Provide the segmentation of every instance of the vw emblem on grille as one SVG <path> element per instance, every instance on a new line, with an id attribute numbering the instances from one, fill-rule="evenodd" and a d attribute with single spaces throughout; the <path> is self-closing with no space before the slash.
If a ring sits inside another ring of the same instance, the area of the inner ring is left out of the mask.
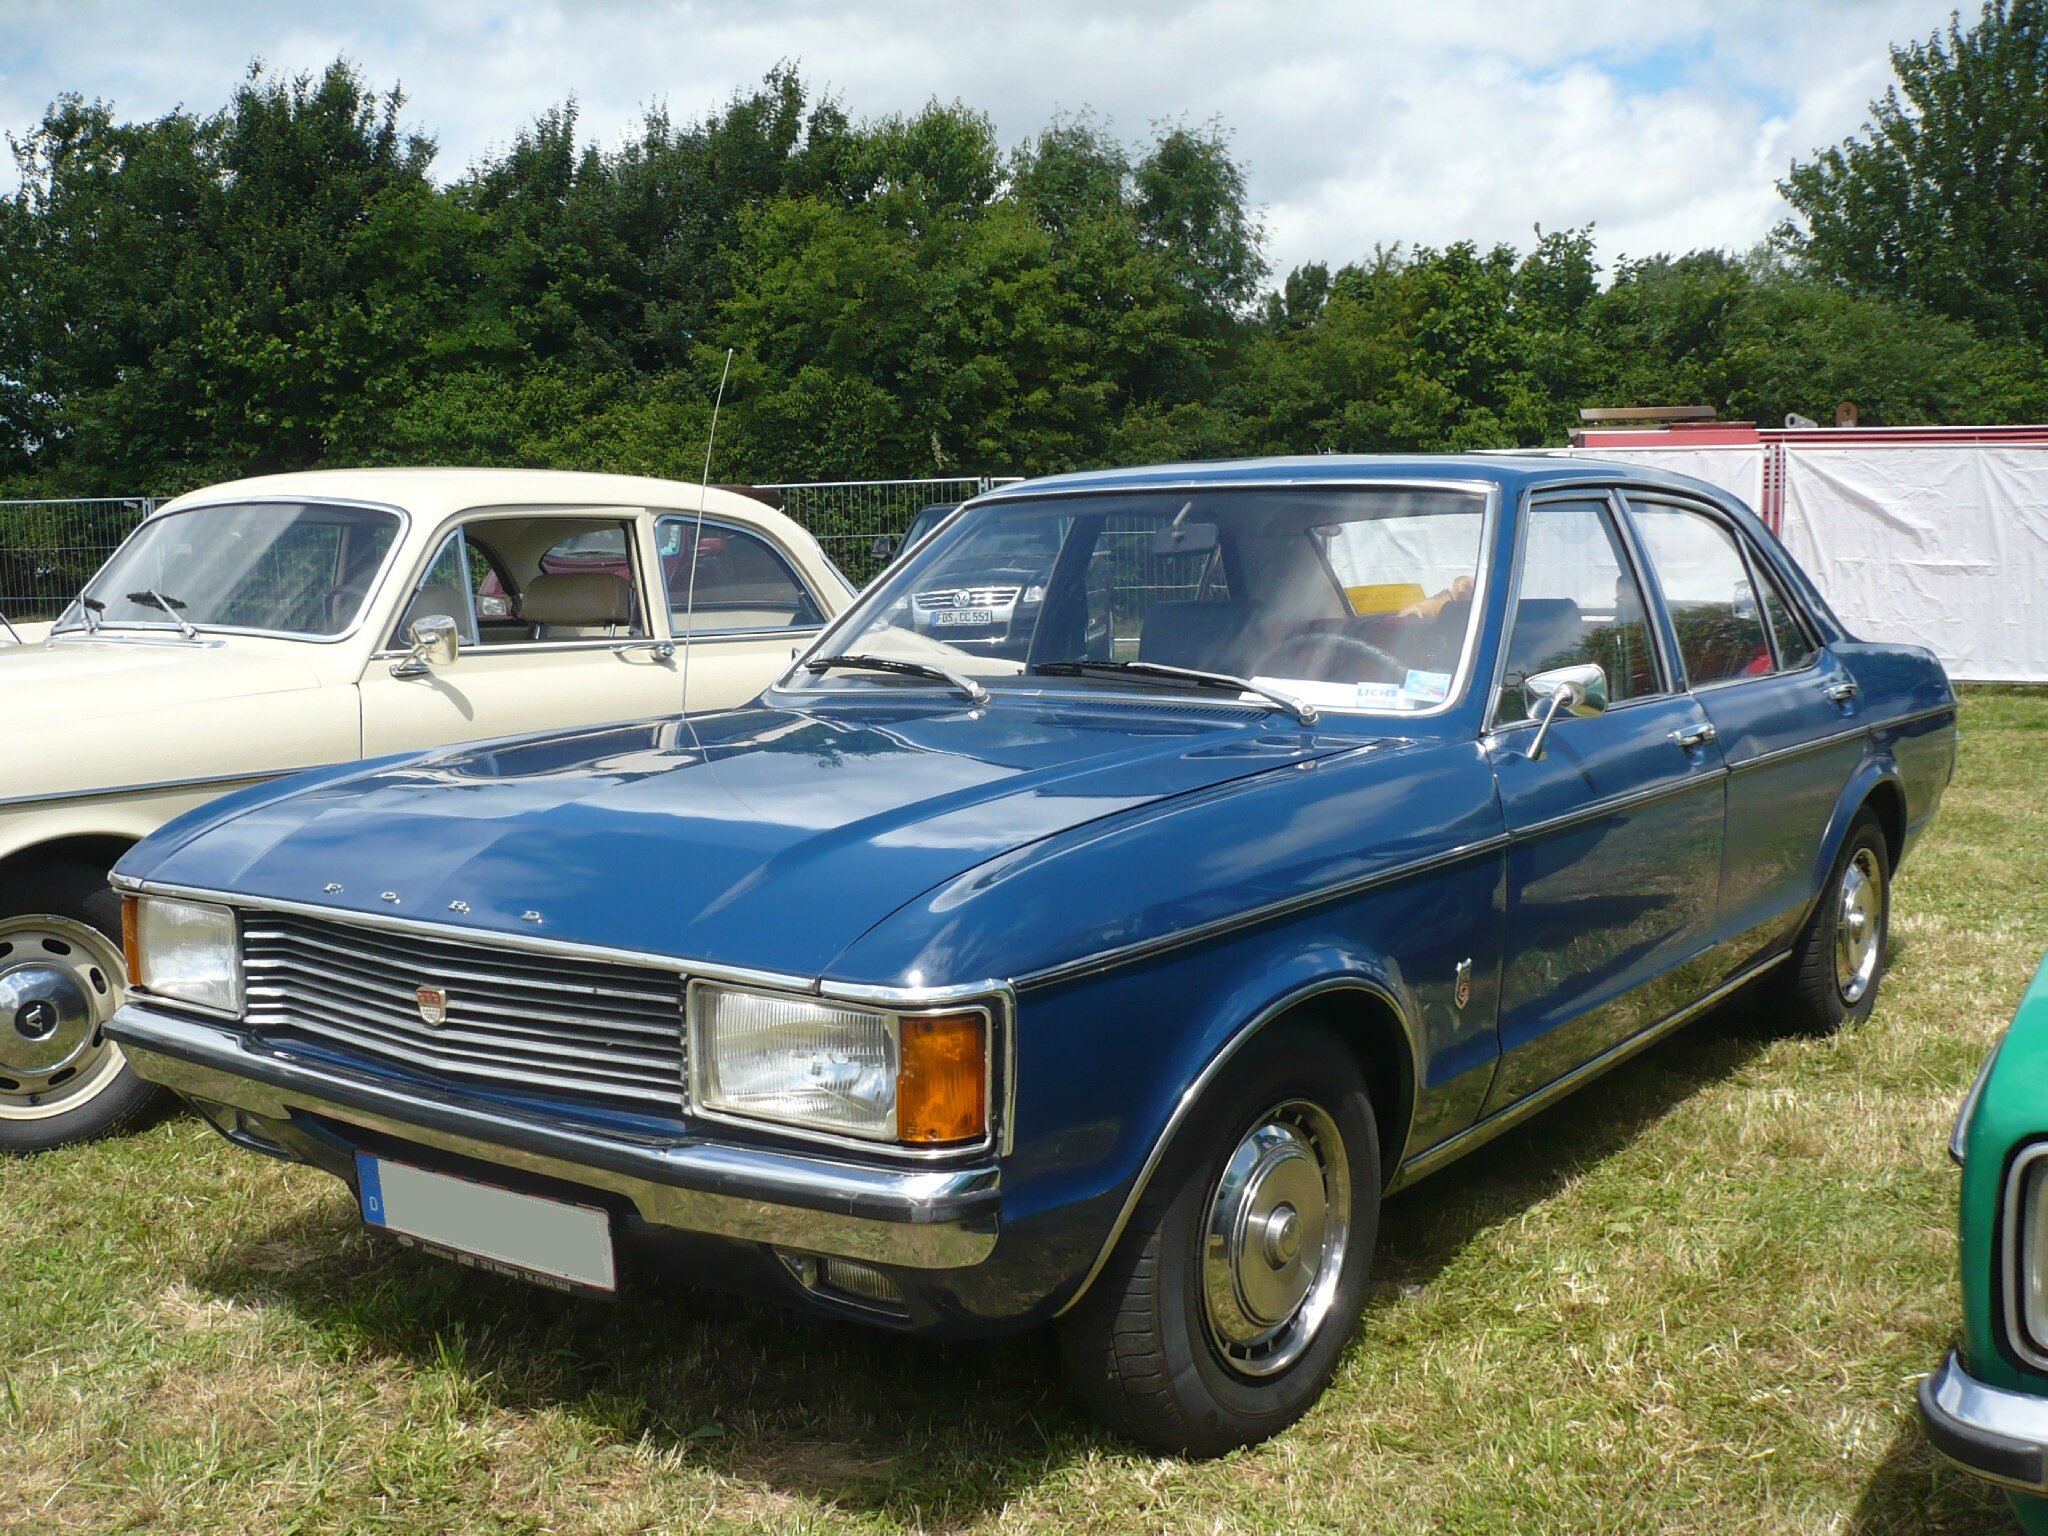
<path id="1" fill-rule="evenodd" d="M 418 1011 L 422 1022 L 431 1027 L 437 1027 L 444 1023 L 448 1016 L 448 995 L 445 989 L 437 987 L 421 986 L 416 991 Z"/>
<path id="2" fill-rule="evenodd" d="M 952 604 L 955 608 L 968 606 L 971 598 L 971 593 L 966 590 L 956 590 L 952 597 Z"/>

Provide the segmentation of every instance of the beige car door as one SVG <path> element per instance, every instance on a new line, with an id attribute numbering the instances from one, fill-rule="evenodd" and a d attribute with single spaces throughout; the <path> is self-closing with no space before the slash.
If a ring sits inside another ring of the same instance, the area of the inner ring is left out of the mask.
<path id="1" fill-rule="evenodd" d="M 692 713 L 739 706 L 753 700 L 815 636 L 824 623 L 828 605 L 803 577 L 798 563 L 763 531 L 715 517 L 698 518 L 670 513 L 655 520 L 655 543 L 667 599 L 667 623 L 679 646 L 688 645 L 688 708 Z"/>
<path id="2" fill-rule="evenodd" d="M 681 672 L 666 633 L 664 604 L 648 601 L 651 520 L 637 508 L 481 512 L 453 527 L 418 574 L 381 651 L 371 659 L 360 685 L 364 754 L 368 756 L 478 739 L 675 714 L 681 705 Z M 410 659 L 405 638 L 415 620 L 435 613 L 454 619 L 461 646 L 452 663 Z"/>

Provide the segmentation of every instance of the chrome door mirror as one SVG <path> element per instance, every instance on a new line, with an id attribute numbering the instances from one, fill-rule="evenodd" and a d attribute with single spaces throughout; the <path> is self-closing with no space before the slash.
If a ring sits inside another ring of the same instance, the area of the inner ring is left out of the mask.
<path id="1" fill-rule="evenodd" d="M 1574 716 L 1589 717 L 1605 713 L 1608 701 L 1608 685 L 1604 668 L 1589 663 L 1553 669 L 1530 675 L 1525 679 L 1524 690 L 1529 702 L 1529 719 L 1539 721 L 1539 727 L 1526 755 L 1533 760 L 1542 757 L 1545 738 L 1558 715 L 1567 712 Z"/>
<path id="2" fill-rule="evenodd" d="M 392 665 L 390 674 L 399 678 L 414 678 L 426 676 L 434 666 L 449 666 L 457 660 L 460 648 L 459 631 L 455 620 L 446 614 L 428 614 L 414 621 L 408 631 L 411 648 L 406 658 Z"/>

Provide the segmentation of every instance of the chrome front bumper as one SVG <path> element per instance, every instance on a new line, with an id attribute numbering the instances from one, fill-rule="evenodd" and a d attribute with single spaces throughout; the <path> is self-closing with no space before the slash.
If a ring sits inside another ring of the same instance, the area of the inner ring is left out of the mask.
<path id="1" fill-rule="evenodd" d="M 999 1228 L 999 1171 L 993 1166 L 884 1168 L 797 1153 L 706 1141 L 658 1142 L 612 1138 L 491 1108 L 415 1096 L 368 1075 L 296 1060 L 256 1044 L 235 1030 L 131 1002 L 106 1027 L 141 1076 L 189 1098 L 219 1124 L 224 1110 L 283 1125 L 308 1115 L 332 1127 L 356 1127 L 442 1152 L 622 1196 L 655 1228 L 718 1236 L 797 1252 L 926 1270 L 956 1269 L 981 1263 L 994 1248 Z"/>
<path id="2" fill-rule="evenodd" d="M 1974 1474 L 2013 1490 L 2039 1495 L 2048 1494 L 2048 1398 L 1990 1386 L 1970 1376 L 1953 1349 L 1937 1370 L 1922 1380 L 1917 1397 L 1927 1437 L 1938 1450 Z"/>

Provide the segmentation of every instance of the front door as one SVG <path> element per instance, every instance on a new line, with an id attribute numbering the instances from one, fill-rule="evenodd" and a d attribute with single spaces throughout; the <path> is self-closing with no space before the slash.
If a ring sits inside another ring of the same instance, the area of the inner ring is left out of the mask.
<path id="1" fill-rule="evenodd" d="M 485 738 L 676 714 L 682 705 L 679 657 L 662 655 L 666 637 L 651 631 L 640 542 L 645 519 L 611 512 L 478 515 L 450 533 L 416 583 L 381 652 L 370 661 L 360 685 L 365 756 Z M 454 619 L 462 642 L 458 658 L 446 665 L 408 664 L 406 637 L 415 619 L 439 613 Z"/>
<path id="2" fill-rule="evenodd" d="M 1501 1067 L 1486 1107 L 1488 1113 L 1536 1091 L 1664 1017 L 1704 991 L 1721 860 L 1725 769 L 1699 703 L 1677 688 L 1650 624 L 1642 585 L 1606 498 L 1584 495 L 1533 503 L 1523 528 L 1516 599 L 1489 744 L 1508 832 L 1508 921 L 1500 1006 Z M 1578 719 L 1560 714 L 1545 737 L 1541 758 L 1529 757 L 1534 736 L 1525 681 L 1538 672 L 1591 662 L 1604 669 L 1610 702 L 1605 713 Z"/>

